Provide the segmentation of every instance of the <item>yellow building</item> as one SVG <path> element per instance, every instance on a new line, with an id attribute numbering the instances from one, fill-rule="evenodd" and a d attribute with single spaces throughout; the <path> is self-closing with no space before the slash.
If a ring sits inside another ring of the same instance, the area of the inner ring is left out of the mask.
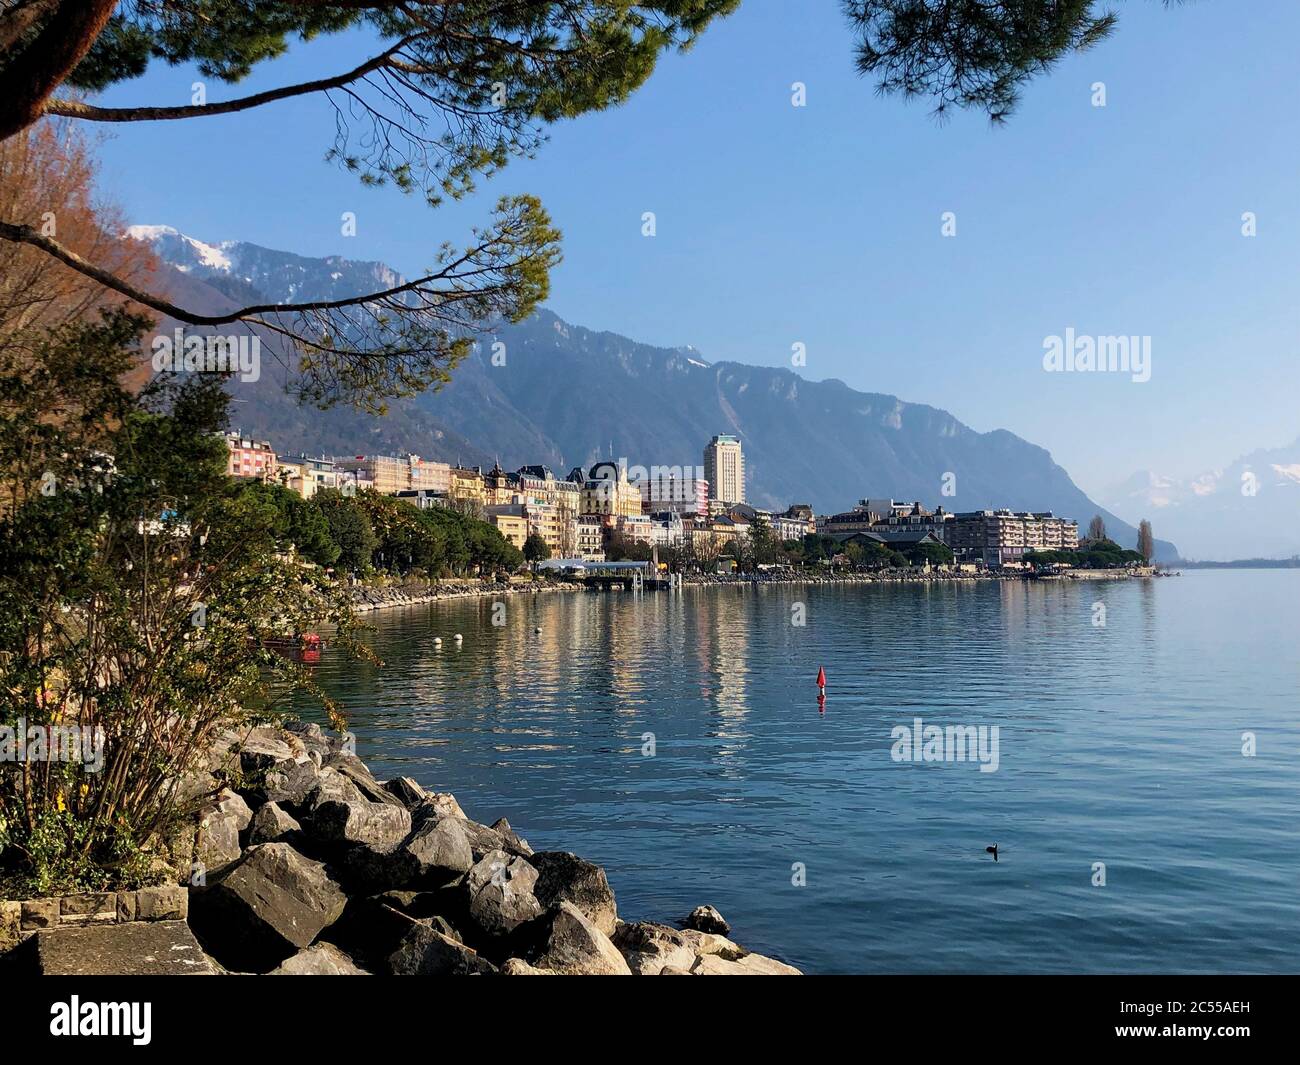
<path id="1" fill-rule="evenodd" d="M 515 505 L 485 507 L 487 519 L 492 522 L 505 539 L 521 550 L 529 534 L 529 522 L 522 512 L 522 507 Z"/>
<path id="2" fill-rule="evenodd" d="M 448 498 L 453 504 L 465 508 L 482 507 L 485 501 L 484 480 L 481 471 L 477 468 L 453 467 L 449 469 L 448 488 Z"/>
<path id="3" fill-rule="evenodd" d="M 276 465 L 276 482 L 307 499 L 314 497 L 318 482 L 306 462 L 278 459 Z"/>
<path id="4" fill-rule="evenodd" d="M 582 514 L 618 517 L 634 517 L 643 513 L 643 499 L 639 488 L 629 483 L 625 468 L 613 462 L 605 461 L 592 466 L 587 480 L 582 484 L 580 505 Z"/>

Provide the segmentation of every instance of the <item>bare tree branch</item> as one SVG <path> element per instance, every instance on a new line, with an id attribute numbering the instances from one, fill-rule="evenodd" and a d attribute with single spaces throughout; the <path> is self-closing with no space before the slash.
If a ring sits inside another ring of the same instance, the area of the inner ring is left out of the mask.
<path id="1" fill-rule="evenodd" d="M 74 251 L 31 227 L 0 221 L 0 238 L 36 247 L 93 280 L 141 305 L 192 325 L 212 326 L 257 320 L 260 315 L 327 311 L 393 300 L 405 294 L 420 291 L 439 281 L 465 281 L 483 273 L 484 269 L 463 269 L 478 256 L 491 248 L 492 240 L 482 241 L 441 270 L 388 289 L 336 300 L 295 303 L 273 303 L 250 305 L 216 315 L 200 315 L 145 291 L 84 259 Z M 439 294 L 444 298 L 454 298 L 456 293 L 450 291 Z"/>

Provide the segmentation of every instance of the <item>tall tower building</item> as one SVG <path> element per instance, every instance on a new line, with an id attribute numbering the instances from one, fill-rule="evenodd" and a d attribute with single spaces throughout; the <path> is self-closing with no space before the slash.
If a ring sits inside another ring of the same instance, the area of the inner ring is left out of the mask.
<path id="1" fill-rule="evenodd" d="M 741 443 L 738 437 L 727 435 L 715 435 L 705 449 L 704 455 L 705 478 L 709 483 L 710 498 L 728 504 L 745 503 L 744 464 Z"/>

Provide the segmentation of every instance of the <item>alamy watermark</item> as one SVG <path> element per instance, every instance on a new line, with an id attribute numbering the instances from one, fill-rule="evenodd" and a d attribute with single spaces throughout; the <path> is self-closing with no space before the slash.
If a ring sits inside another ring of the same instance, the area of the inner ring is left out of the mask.
<path id="1" fill-rule="evenodd" d="M 617 482 L 621 480 L 640 491 L 655 503 L 688 503 L 697 499 L 706 484 L 703 467 L 698 465 L 651 465 L 629 464 L 627 457 L 620 457 L 616 463 L 605 461 L 593 465 L 591 479 L 599 484 L 600 491 L 612 496 Z"/>
<path id="2" fill-rule="evenodd" d="M 51 1018 L 49 1028 L 52 1037 L 130 1037 L 134 1046 L 150 1045 L 151 1040 L 151 1002 L 82 1002 L 78 995 L 71 995 L 69 1001 L 54 1002 L 50 1008 Z"/>
<path id="3" fill-rule="evenodd" d="M 101 726 L 87 727 L 76 725 L 28 725 L 26 719 L 20 717 L 16 726 L 0 724 L 0 762 L 15 763 L 46 762 L 83 763 L 87 772 L 97 773 L 103 770 L 105 734 Z"/>
<path id="4" fill-rule="evenodd" d="M 1148 336 L 1103 336 L 1077 335 L 1071 326 L 1065 330 L 1064 336 L 1050 335 L 1043 339 L 1043 369 L 1048 372 L 1096 372 L 1129 373 L 1133 382 L 1144 383 L 1150 380 L 1152 338 Z"/>
<path id="5" fill-rule="evenodd" d="M 982 773 L 997 772 L 1000 762 L 1000 726 L 948 725 L 926 725 L 920 717 L 913 719 L 911 726 L 897 725 L 891 731 L 891 759 L 898 763 L 944 762 L 978 762 Z"/>
<path id="6" fill-rule="evenodd" d="M 260 377 L 261 337 L 244 333 L 237 335 L 186 335 L 183 328 L 177 327 L 171 336 L 160 334 L 155 335 L 152 342 L 152 363 L 154 371 L 225 373 L 236 375 L 245 383 L 255 383 Z"/>

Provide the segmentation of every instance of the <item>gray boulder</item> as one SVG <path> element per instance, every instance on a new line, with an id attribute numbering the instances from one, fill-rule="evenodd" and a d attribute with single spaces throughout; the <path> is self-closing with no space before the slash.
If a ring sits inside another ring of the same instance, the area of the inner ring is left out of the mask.
<path id="1" fill-rule="evenodd" d="M 533 965 L 563 974 L 582 975 L 631 975 L 631 969 L 611 940 L 571 903 L 562 901 L 539 919 L 542 933 L 540 946 L 530 960 Z"/>
<path id="2" fill-rule="evenodd" d="M 533 850 L 527 841 L 513 830 L 507 819 L 502 817 L 489 828 L 500 836 L 504 844 L 503 848 L 513 853 L 525 856 L 532 856 Z"/>
<path id="3" fill-rule="evenodd" d="M 501 975 L 516 976 L 550 976 L 559 974 L 535 967 L 518 958 L 509 958 L 501 966 Z"/>
<path id="4" fill-rule="evenodd" d="M 308 816 L 306 826 L 312 837 L 321 843 L 361 845 L 379 853 L 388 853 L 406 838 L 411 829 L 410 813 L 400 805 L 373 802 L 361 799 L 348 801 L 322 801 L 317 803 Z"/>
<path id="5" fill-rule="evenodd" d="M 568 852 L 549 851 L 535 854 L 529 859 L 539 872 L 535 894 L 544 907 L 548 908 L 565 901 L 572 903 L 607 936 L 613 936 L 617 923 L 617 912 L 614 894 L 603 869 Z"/>
<path id="6" fill-rule="evenodd" d="M 190 924 L 215 958 L 228 968 L 246 971 L 266 971 L 314 941 L 320 932 L 339 918 L 347 902 L 346 896 L 326 874 L 323 864 L 304 857 L 286 843 L 270 843 L 250 848 L 241 860 L 211 879 L 205 889 L 193 892 L 190 902 Z"/>
<path id="7" fill-rule="evenodd" d="M 798 969 L 771 958 L 753 953 L 747 953 L 743 957 L 733 960 L 729 960 L 718 955 L 704 955 L 699 957 L 691 970 L 692 975 L 722 975 L 726 976 L 745 975 L 772 976 L 803 975 Z"/>
<path id="8" fill-rule="evenodd" d="M 244 773 L 250 775 L 263 772 L 285 763 L 294 763 L 307 760 L 307 752 L 302 740 L 292 733 L 269 726 L 258 726 L 251 729 L 237 744 L 241 767 Z"/>
<path id="9" fill-rule="evenodd" d="M 464 826 L 469 839 L 475 862 L 481 860 L 484 855 L 497 850 L 524 857 L 530 857 L 533 852 L 527 842 L 512 832 L 502 832 L 472 821 L 465 821 Z"/>
<path id="10" fill-rule="evenodd" d="M 424 799 L 410 813 L 416 813 L 416 809 L 420 811 L 420 817 L 457 817 L 464 821 L 469 821 L 469 815 L 460 809 L 460 805 L 455 796 L 450 792 L 426 792 Z"/>
<path id="11" fill-rule="evenodd" d="M 409 810 L 413 810 L 425 802 L 430 801 L 430 794 L 411 777 L 401 776 L 383 783 L 384 790 L 395 797 Z"/>
<path id="12" fill-rule="evenodd" d="M 728 935 L 731 929 L 730 925 L 714 907 L 707 905 L 695 907 L 683 922 L 683 928 L 724 936 Z"/>
<path id="13" fill-rule="evenodd" d="M 379 783 L 365 764 L 356 755 L 344 752 L 332 754 L 324 763 L 325 767 L 334 770 L 350 780 L 368 801 L 392 805 L 396 807 L 405 808 L 403 802 Z"/>
<path id="14" fill-rule="evenodd" d="M 355 965 L 349 956 L 331 944 L 322 942 L 307 948 L 290 957 L 268 975 L 364 975 L 371 975 Z"/>
<path id="15" fill-rule="evenodd" d="M 240 795 L 224 787 L 212 802 L 205 804 L 200 811 L 194 858 L 209 875 L 241 857 L 240 834 L 252 820 L 252 811 Z"/>
<path id="16" fill-rule="evenodd" d="M 415 923 L 388 960 L 389 970 L 395 975 L 488 975 L 497 973 L 497 968 L 470 948 L 431 927 L 421 923 Z"/>
<path id="17" fill-rule="evenodd" d="M 377 896 L 353 897 L 348 903 L 344 913 L 337 922 L 324 931 L 324 937 L 350 955 L 357 964 L 375 971 L 386 971 L 387 960 L 417 922 L 414 918 L 385 903 Z"/>
<path id="18" fill-rule="evenodd" d="M 276 802 L 272 801 L 262 806 L 253 817 L 247 838 L 249 846 L 272 842 L 291 842 L 301 834 L 301 825 Z"/>
<path id="19" fill-rule="evenodd" d="M 508 855 L 503 851 L 494 851 L 487 854 L 469 870 L 465 880 L 469 901 L 469 913 L 478 927 L 489 936 L 504 936 L 522 924 L 541 916 L 543 909 L 533 891 L 538 878 L 538 872 L 522 857 Z"/>
<path id="20" fill-rule="evenodd" d="M 315 782 L 302 801 L 298 816 L 306 818 L 320 805 L 333 802 L 339 803 L 368 801 L 366 797 L 351 779 L 332 767 L 326 767 L 321 769 L 315 778 Z"/>
<path id="21" fill-rule="evenodd" d="M 621 923 L 611 939 L 624 957 L 633 973 L 637 975 L 662 975 L 666 969 L 689 973 L 697 958 L 697 953 L 686 935 L 666 926 L 647 922 Z"/>
<path id="22" fill-rule="evenodd" d="M 467 872 L 475 863 L 466 822 L 456 817 L 444 817 L 438 820 L 426 820 L 398 846 L 394 866 L 403 884 L 441 884 Z"/>
<path id="23" fill-rule="evenodd" d="M 275 802 L 292 806 L 300 806 L 318 782 L 318 768 L 312 760 L 300 762 L 285 762 L 265 771 L 244 791 L 255 804 Z"/>

